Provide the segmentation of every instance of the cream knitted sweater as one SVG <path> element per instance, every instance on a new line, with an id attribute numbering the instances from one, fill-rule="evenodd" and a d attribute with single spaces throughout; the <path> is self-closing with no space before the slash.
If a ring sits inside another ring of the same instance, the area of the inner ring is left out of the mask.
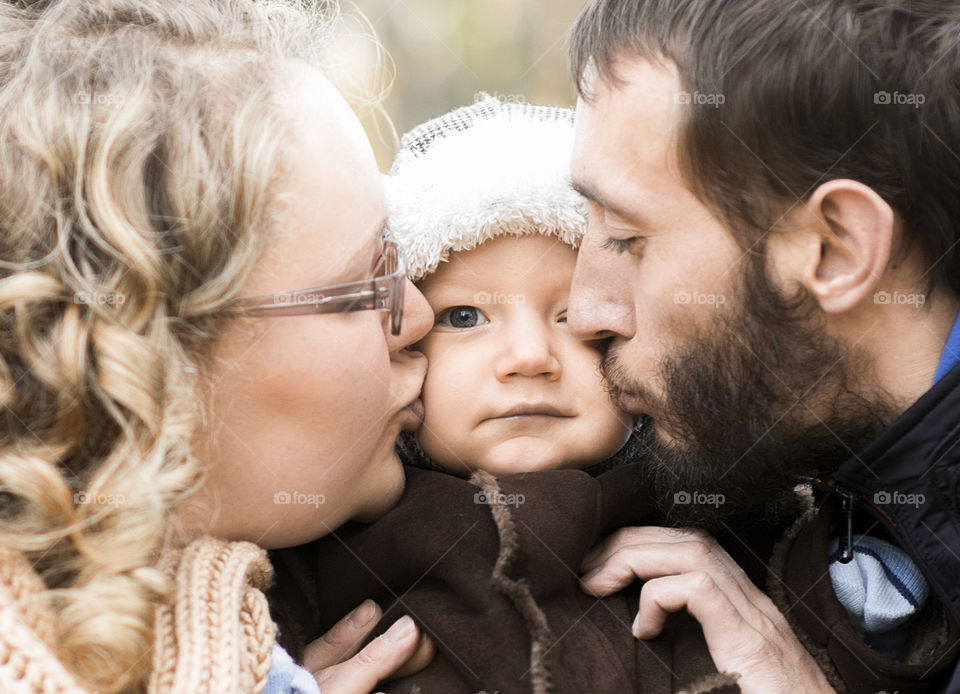
<path id="1" fill-rule="evenodd" d="M 149 694 L 258 694 L 266 683 L 276 631 L 263 593 L 273 576 L 264 550 L 248 542 L 229 542 L 204 537 L 191 543 L 186 549 L 166 553 L 160 565 L 175 577 L 176 592 L 174 605 L 158 605 L 156 616 L 156 638 L 148 690 Z M 47 602 L 45 585 L 23 555 L 0 547 L 0 691 L 4 694 L 92 694 L 81 687 L 55 656 L 54 616 Z"/>

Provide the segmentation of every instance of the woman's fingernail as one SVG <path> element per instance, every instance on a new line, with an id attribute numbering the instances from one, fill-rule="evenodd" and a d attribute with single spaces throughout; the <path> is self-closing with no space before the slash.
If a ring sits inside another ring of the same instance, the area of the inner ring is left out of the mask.
<path id="1" fill-rule="evenodd" d="M 413 620 L 408 616 L 404 616 L 392 625 L 389 630 L 382 635 L 382 638 L 389 643 L 394 643 L 406 639 L 412 632 L 415 626 Z"/>
<path id="2" fill-rule="evenodd" d="M 376 611 L 376 607 L 373 601 L 368 599 L 364 602 L 348 615 L 348 621 L 351 626 L 355 628 L 360 628 L 368 624 L 373 618 Z"/>
<path id="3" fill-rule="evenodd" d="M 640 637 L 639 633 L 640 615 L 639 611 L 633 622 L 631 630 L 634 637 L 639 639 Z"/>

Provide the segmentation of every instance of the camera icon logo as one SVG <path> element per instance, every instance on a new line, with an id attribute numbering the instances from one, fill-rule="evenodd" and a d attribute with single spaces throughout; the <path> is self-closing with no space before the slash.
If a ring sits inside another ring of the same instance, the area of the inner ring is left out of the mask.
<path id="1" fill-rule="evenodd" d="M 480 491 L 475 493 L 473 497 L 475 504 L 489 505 L 491 503 L 489 498 L 485 491 Z"/>
<path id="2" fill-rule="evenodd" d="M 689 505 L 691 502 L 691 496 L 690 492 L 686 491 L 679 491 L 674 494 L 674 505 Z"/>
<path id="3" fill-rule="evenodd" d="M 875 304 L 883 305 L 887 305 L 891 304 L 892 297 L 889 291 L 881 291 L 875 292 L 874 299 Z"/>
<path id="4" fill-rule="evenodd" d="M 285 491 L 279 491 L 274 494 L 274 503 L 280 505 L 287 505 L 291 503 L 291 496 L 289 492 Z"/>
<path id="5" fill-rule="evenodd" d="M 880 505 L 887 505 L 891 503 L 892 499 L 890 493 L 886 491 L 882 491 L 874 493 L 874 503 Z"/>
<path id="6" fill-rule="evenodd" d="M 891 104 L 891 94 L 885 91 L 881 91 L 874 94 L 874 103 L 884 105 Z"/>

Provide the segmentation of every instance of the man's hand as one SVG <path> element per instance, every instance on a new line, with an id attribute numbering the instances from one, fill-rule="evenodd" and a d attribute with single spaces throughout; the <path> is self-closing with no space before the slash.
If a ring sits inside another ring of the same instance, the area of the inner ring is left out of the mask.
<path id="1" fill-rule="evenodd" d="M 406 616 L 398 620 L 382 635 L 359 651 L 359 647 L 382 617 L 382 610 L 372 600 L 367 600 L 335 625 L 325 634 L 306 646 L 303 666 L 313 673 L 324 694 L 369 694 L 380 681 L 417 672 L 431 662 L 435 652 L 435 646 L 426 635 L 421 635 L 410 617 Z"/>
<path id="2" fill-rule="evenodd" d="M 633 527 L 620 529 L 588 555 L 583 565 L 583 589 L 592 595 L 603 596 L 617 592 L 638 578 L 646 582 L 642 587 L 638 614 L 632 627 L 636 638 L 650 639 L 660 634 L 668 614 L 685 608 L 701 625 L 710 652 L 718 671 L 741 675 L 738 683 L 743 694 L 768 694 L 772 692 L 790 692 L 796 694 L 822 694 L 834 692 L 816 663 L 799 642 L 782 614 L 768 597 L 751 582 L 743 571 L 711 535 L 699 530 L 655 527 Z"/>

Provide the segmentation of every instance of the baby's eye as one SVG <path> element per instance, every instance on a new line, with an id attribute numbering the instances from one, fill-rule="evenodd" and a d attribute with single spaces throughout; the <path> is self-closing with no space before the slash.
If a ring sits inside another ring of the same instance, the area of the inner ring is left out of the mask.
<path id="1" fill-rule="evenodd" d="M 565 310 L 558 316 L 557 321 L 559 323 L 566 323 L 567 321 L 567 311 Z"/>
<path id="2" fill-rule="evenodd" d="M 475 307 L 469 306 L 456 306 L 443 310 L 437 317 L 435 322 L 439 325 L 444 325 L 456 328 L 467 328 L 474 327 L 485 324 L 489 322 L 487 318 L 480 310 Z"/>

